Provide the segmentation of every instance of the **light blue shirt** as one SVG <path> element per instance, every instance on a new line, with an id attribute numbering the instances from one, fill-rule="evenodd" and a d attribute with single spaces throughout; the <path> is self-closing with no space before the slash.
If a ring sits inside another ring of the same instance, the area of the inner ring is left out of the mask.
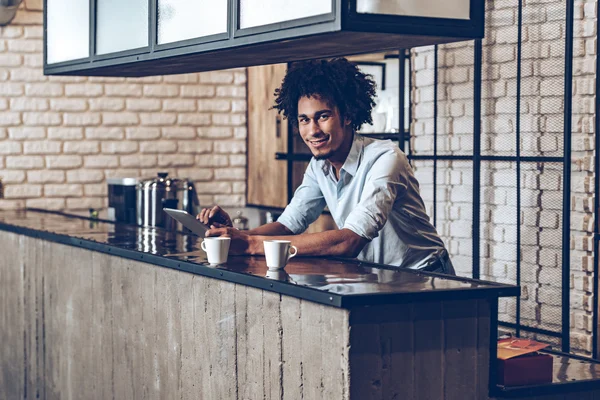
<path id="1" fill-rule="evenodd" d="M 311 223 L 315 221 L 327 206 L 338 227 L 349 229 L 369 241 L 359 255 L 360 260 L 410 268 L 420 268 L 433 257 L 438 258 L 446 254 L 443 243 L 427 216 L 417 181 L 406 156 L 392 141 L 376 140 L 355 135 L 351 149 L 337 179 L 333 168 L 328 161 L 312 159 L 304 175 L 303 182 L 278 220 L 296 235 L 304 232 Z"/>

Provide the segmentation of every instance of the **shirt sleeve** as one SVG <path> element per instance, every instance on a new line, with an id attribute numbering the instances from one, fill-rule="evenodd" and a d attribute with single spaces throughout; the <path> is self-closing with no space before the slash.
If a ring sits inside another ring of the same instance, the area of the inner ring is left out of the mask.
<path id="1" fill-rule="evenodd" d="M 313 169 L 313 162 L 311 162 L 304 175 L 302 184 L 297 188 L 291 201 L 277 221 L 282 224 L 295 234 L 299 234 L 305 231 L 311 223 L 315 221 L 320 215 L 325 207 L 326 203 L 322 192 L 317 182 Z"/>
<path id="2" fill-rule="evenodd" d="M 395 152 L 387 152 L 380 156 L 373 164 L 366 178 L 362 193 L 358 204 L 345 220 L 344 227 L 369 240 L 373 240 L 386 223 L 389 215 L 397 198 L 401 198 L 406 192 L 408 183 L 407 171 L 408 167 L 408 161 L 405 155 Z"/>

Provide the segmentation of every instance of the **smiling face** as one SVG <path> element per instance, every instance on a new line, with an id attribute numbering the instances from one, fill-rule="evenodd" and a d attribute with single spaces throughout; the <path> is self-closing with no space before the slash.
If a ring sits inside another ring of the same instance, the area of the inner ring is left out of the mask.
<path id="1" fill-rule="evenodd" d="M 319 96 L 315 95 L 309 97 L 301 97 L 298 102 L 298 127 L 300 135 L 309 148 L 316 159 L 328 159 L 333 162 L 343 163 L 350 149 L 353 135 L 350 121 L 344 120 L 340 114 L 338 108 L 329 104 Z"/>

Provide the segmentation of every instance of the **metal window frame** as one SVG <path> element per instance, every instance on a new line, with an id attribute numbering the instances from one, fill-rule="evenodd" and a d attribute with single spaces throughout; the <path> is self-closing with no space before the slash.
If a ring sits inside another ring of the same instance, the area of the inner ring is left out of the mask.
<path id="1" fill-rule="evenodd" d="M 517 299 L 516 316 L 515 323 L 500 321 L 499 325 L 514 328 L 517 336 L 523 331 L 542 334 L 561 339 L 561 350 L 567 354 L 570 350 L 570 262 L 571 162 L 571 149 L 573 98 L 572 94 L 573 66 L 573 50 L 574 0 L 567 0 L 565 21 L 566 29 L 565 41 L 563 109 L 563 135 L 564 147 L 562 156 L 522 156 L 520 149 L 521 131 L 520 110 L 522 43 L 523 3 L 519 0 L 517 59 L 516 125 L 516 156 L 494 156 L 481 154 L 481 94 L 482 42 L 479 38 L 475 40 L 474 55 L 474 68 L 473 155 L 437 155 L 437 46 L 435 47 L 434 116 L 434 147 L 433 154 L 407 154 L 410 160 L 430 160 L 434 162 L 434 225 L 436 221 L 436 211 L 437 206 L 436 189 L 437 181 L 436 176 L 438 160 L 457 161 L 473 161 L 473 278 L 477 279 L 480 275 L 480 232 L 481 226 L 480 215 L 481 203 L 480 198 L 481 184 L 480 169 L 483 161 L 502 161 L 515 162 L 517 166 L 517 211 L 521 205 L 520 176 L 522 163 L 538 162 L 543 163 L 561 163 L 563 168 L 562 219 L 561 233 L 562 237 L 561 276 L 561 327 L 559 332 L 521 325 L 520 298 Z M 600 248 L 600 223 L 596 214 L 600 208 L 600 197 L 598 193 L 600 178 L 597 171 L 600 166 L 600 156 L 597 151 L 600 147 L 600 116 L 596 112 L 595 121 L 596 144 L 595 165 L 595 186 L 594 267 L 593 349 L 593 357 L 598 357 L 598 285 L 598 264 Z M 517 213 L 517 251 L 521 245 L 520 213 Z M 517 285 L 521 284 L 521 260 L 517 256 Z M 600 84 L 596 68 L 596 94 L 600 93 Z M 596 64 L 600 69 L 600 60 L 596 54 Z M 600 53 L 600 44 L 596 44 Z"/>
<path id="2" fill-rule="evenodd" d="M 233 4 L 234 10 L 232 19 L 234 19 L 233 36 L 235 38 L 255 35 L 263 33 L 278 31 L 324 23 L 328 23 L 335 22 L 337 13 L 340 5 L 340 0 L 329 0 L 331 3 L 331 12 L 312 16 L 274 23 L 244 28 L 240 27 L 240 12 L 241 7 L 240 2 L 243 0 L 231 0 Z"/>
<path id="3" fill-rule="evenodd" d="M 341 9 L 342 0 L 331 0 L 333 13 L 331 13 L 245 29 L 237 29 L 239 16 L 237 14 L 239 0 L 228 0 L 227 32 L 174 42 L 161 44 L 157 44 L 157 15 L 158 7 L 157 0 L 148 0 L 149 8 L 148 18 L 149 22 L 149 45 L 144 47 L 100 55 L 96 54 L 96 0 L 88 0 L 90 4 L 89 23 L 90 34 L 89 53 L 88 57 L 56 63 L 48 64 L 47 59 L 47 43 L 44 37 L 44 50 L 43 69 L 45 74 L 66 74 L 88 70 L 134 63 L 140 61 L 149 61 L 185 55 L 192 53 L 210 52 L 221 49 L 227 49 L 254 44 L 265 43 L 276 40 L 282 40 L 333 32 L 341 30 L 342 13 L 336 11 Z M 44 0 L 43 27 L 45 32 L 47 28 L 47 0 Z"/>
<path id="4" fill-rule="evenodd" d="M 474 37 L 482 38 L 484 33 L 485 2 L 479 2 L 475 0 L 470 0 L 470 18 L 464 20 L 430 17 L 408 16 L 384 14 L 365 14 L 357 12 L 357 0 L 343 0 L 343 9 L 347 10 L 342 26 L 343 29 L 355 31 L 373 31 L 373 28 L 382 33 L 386 32 L 390 33 L 397 32 L 410 34 L 414 31 L 414 27 L 419 27 L 419 31 L 424 35 L 439 36 L 446 36 L 450 38 L 469 38 L 464 40 L 470 40 Z"/>

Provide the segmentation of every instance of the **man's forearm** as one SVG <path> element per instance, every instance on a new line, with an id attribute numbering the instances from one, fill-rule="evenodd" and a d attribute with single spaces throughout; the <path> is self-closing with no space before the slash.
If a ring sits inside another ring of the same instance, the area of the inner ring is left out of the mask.
<path id="1" fill-rule="evenodd" d="M 274 223 L 269 223 L 248 231 L 246 233 L 252 236 L 258 235 L 267 236 L 277 236 L 292 235 L 293 233 L 286 227 L 282 224 L 278 222 L 272 222 Z"/>
<path id="2" fill-rule="evenodd" d="M 290 240 L 292 245 L 297 247 L 299 255 L 312 256 L 331 256 L 356 257 L 368 241 L 355 233 L 347 229 L 340 230 L 332 230 L 318 233 L 295 235 L 283 235 L 279 236 L 273 235 L 261 235 L 251 234 L 248 250 L 249 254 L 258 255 L 264 254 L 263 240 Z M 260 228 L 268 226 L 266 225 Z"/>

